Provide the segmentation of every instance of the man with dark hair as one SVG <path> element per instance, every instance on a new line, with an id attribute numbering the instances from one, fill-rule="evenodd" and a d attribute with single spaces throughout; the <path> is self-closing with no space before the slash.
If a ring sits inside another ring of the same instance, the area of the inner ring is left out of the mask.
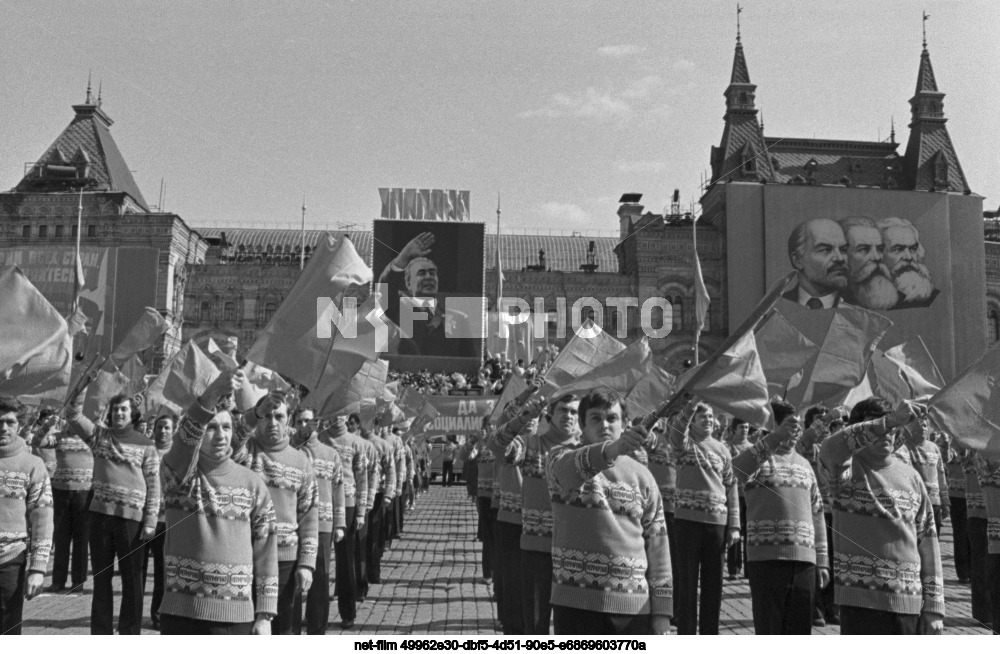
<path id="1" fill-rule="evenodd" d="M 940 552 L 930 499 L 920 475 L 893 452 L 904 443 L 897 438 L 898 430 L 924 415 L 924 407 L 904 400 L 895 410 L 882 398 L 874 397 L 857 403 L 851 411 L 850 425 L 827 438 L 821 447 L 821 459 L 827 470 L 838 472 L 850 461 L 848 469 L 831 477 L 835 534 L 834 568 L 836 601 L 840 608 L 841 634 L 897 634 L 938 633 L 942 632 L 945 607 Z"/>
<path id="2" fill-rule="evenodd" d="M 153 591 L 151 601 L 150 615 L 154 629 L 159 629 L 159 610 L 164 593 L 164 572 L 165 514 L 166 504 L 161 500 L 156 532 L 153 538 L 148 541 L 145 550 L 145 560 L 143 564 L 143 587 L 145 587 L 149 559 L 153 558 L 154 576 Z M 173 414 L 167 413 L 154 418 L 152 432 L 152 439 L 160 456 L 161 468 L 163 456 L 172 448 L 173 435 L 177 425 L 177 419 Z"/>
<path id="3" fill-rule="evenodd" d="M 21 629 L 23 602 L 34 598 L 42 589 L 48 559 L 52 546 L 53 524 L 52 496 L 49 477 L 41 459 L 32 455 L 18 434 L 25 407 L 16 399 L 11 397 L 0 397 L 0 507 L 0 635 L 20 635 Z"/>
<path id="4" fill-rule="evenodd" d="M 48 592 L 63 592 L 68 578 L 72 579 L 72 592 L 81 592 L 88 577 L 88 553 L 90 512 L 88 506 L 93 475 L 94 457 L 89 446 L 64 424 L 56 438 L 56 467 L 51 479 L 55 519 L 53 577 Z"/>
<path id="5" fill-rule="evenodd" d="M 278 600 L 278 562 L 275 512 L 269 489 L 262 477 L 232 461 L 233 418 L 220 399 L 239 389 L 246 380 L 241 370 L 223 372 L 189 408 L 169 451 L 163 457 L 162 471 L 167 528 L 164 549 L 166 591 L 161 608 L 161 631 L 168 635 L 269 635 Z"/>
<path id="6" fill-rule="evenodd" d="M 816 587 L 825 588 L 830 578 L 823 507 L 817 480 L 811 466 L 794 448 L 803 431 L 794 406 L 782 401 L 774 401 L 771 405 L 775 428 L 757 443 L 734 458 L 733 467 L 737 478 L 745 487 L 747 518 L 747 574 L 750 584 L 755 631 L 759 635 L 810 634 Z"/>
<path id="7" fill-rule="evenodd" d="M 338 542 L 344 537 L 346 525 L 343 474 L 341 460 L 336 450 L 320 441 L 317 432 L 318 422 L 312 409 L 300 406 L 293 413 L 294 432 L 292 438 L 292 446 L 308 455 L 313 465 L 317 483 L 318 550 L 314 578 L 306 598 L 306 626 L 308 635 L 325 635 L 329 617 L 329 587 L 331 552 L 334 542 Z M 293 634 L 301 634 L 303 594 L 297 592 L 293 607 L 292 630 Z"/>
<path id="8" fill-rule="evenodd" d="M 114 396 L 109 403 L 107 427 L 98 426 L 82 414 L 82 388 L 75 398 L 71 398 L 67 416 L 70 428 L 91 447 L 94 457 L 90 526 L 90 546 L 94 579 L 91 621 L 91 633 L 109 635 L 113 633 L 113 603 L 112 576 L 116 557 L 121 573 L 122 596 L 118 628 L 119 634 L 140 634 L 143 603 L 142 566 L 144 562 L 143 543 L 155 535 L 161 497 L 159 471 L 159 456 L 154 444 L 135 429 L 142 417 L 131 397 L 123 394 Z"/>
<path id="9" fill-rule="evenodd" d="M 737 486 L 740 515 L 740 527 L 741 537 L 727 551 L 727 569 L 730 580 L 736 580 L 742 570 L 745 574 L 745 568 L 747 561 L 747 537 L 745 492 L 743 482 L 739 482 Z M 740 418 L 734 418 L 726 435 L 725 443 L 729 450 L 731 458 L 735 459 L 740 454 L 754 446 L 749 440 L 750 425 L 744 420 Z"/>
<path id="10" fill-rule="evenodd" d="M 669 430 L 669 436 L 677 469 L 677 483 L 675 520 L 678 561 L 677 598 L 677 627 L 679 635 L 718 634 L 723 580 L 722 560 L 726 549 L 740 538 L 740 516 L 737 491 L 731 456 L 725 445 L 711 437 L 714 426 L 713 409 L 706 404 L 692 400 L 675 419 Z"/>
<path id="11" fill-rule="evenodd" d="M 551 621 L 551 599 L 553 574 L 552 561 L 552 541 L 553 521 L 552 506 L 545 475 L 545 462 L 549 453 L 558 447 L 574 446 L 579 443 L 578 409 L 580 398 L 575 394 L 565 394 L 550 405 L 544 426 L 524 436 L 521 460 L 522 486 L 522 505 L 521 509 L 522 527 L 520 542 L 521 605 L 525 634 L 548 635 Z M 513 430 L 517 425 L 507 425 Z"/>
<path id="12" fill-rule="evenodd" d="M 288 425 L 288 405 L 284 396 L 272 393 L 264 396 L 251 411 L 246 412 L 240 422 L 234 425 L 233 460 L 258 473 L 267 485 L 275 511 L 277 528 L 278 584 L 277 614 L 273 632 L 288 636 L 291 632 L 295 593 L 307 593 L 312 585 L 318 547 L 317 489 L 314 470 L 308 456 L 290 446 L 291 432 Z"/>
<path id="13" fill-rule="evenodd" d="M 330 427 L 319 435 L 320 439 L 337 451 L 342 465 L 345 514 L 345 536 L 335 543 L 335 566 L 336 592 L 342 629 L 352 628 L 356 619 L 357 591 L 356 558 L 364 553 L 357 549 L 357 528 L 364 524 L 366 516 L 365 503 L 368 491 L 367 464 L 365 456 L 367 449 L 360 438 L 347 430 L 345 418 L 337 416 Z"/>
<path id="14" fill-rule="evenodd" d="M 647 468 L 631 457 L 649 439 L 641 426 L 624 431 L 626 417 L 619 395 L 600 388 L 585 395 L 579 405 L 583 433 L 580 444 L 555 447 L 546 460 L 546 476 L 551 497 L 554 522 L 552 540 L 553 578 L 552 600 L 555 634 L 667 634 L 673 612 L 671 566 L 662 502 L 655 480 Z"/>
<path id="15" fill-rule="evenodd" d="M 797 286 L 784 294 L 784 298 L 811 309 L 829 309 L 837 306 L 842 292 L 847 288 L 848 280 L 847 253 L 848 245 L 843 230 L 837 222 L 824 218 L 814 218 L 801 223 L 794 228 L 789 237 L 788 254 L 791 265 L 799 273 Z"/>

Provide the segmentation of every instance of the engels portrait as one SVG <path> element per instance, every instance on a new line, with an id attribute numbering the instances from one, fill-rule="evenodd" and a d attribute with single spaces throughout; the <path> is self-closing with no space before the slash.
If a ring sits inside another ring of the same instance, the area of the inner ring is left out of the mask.
<path id="1" fill-rule="evenodd" d="M 925 261 L 925 249 L 920 240 L 919 230 L 907 219 L 891 217 L 876 220 L 861 216 L 853 216 L 836 221 L 824 218 L 810 219 L 798 224 L 791 232 L 788 242 L 788 255 L 792 266 L 798 273 L 796 287 L 784 294 L 785 299 L 816 309 L 835 308 L 841 301 L 868 309 L 882 311 L 930 306 L 940 291 L 933 286 Z"/>

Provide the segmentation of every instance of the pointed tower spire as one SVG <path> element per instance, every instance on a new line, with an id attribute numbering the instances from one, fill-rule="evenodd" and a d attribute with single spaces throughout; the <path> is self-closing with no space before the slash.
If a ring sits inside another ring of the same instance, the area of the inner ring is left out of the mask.
<path id="1" fill-rule="evenodd" d="M 100 107 L 102 103 L 102 87 L 103 83 L 101 79 L 99 82 L 99 88 L 97 98 L 97 106 Z"/>
<path id="2" fill-rule="evenodd" d="M 731 80 L 724 94 L 726 99 L 725 127 L 721 145 L 712 150 L 712 173 L 711 182 L 736 180 L 743 181 L 769 180 L 773 179 L 773 167 L 765 153 L 766 149 L 762 128 L 757 118 L 758 110 L 755 105 L 756 86 L 751 82 L 742 43 L 740 28 L 738 26 Z M 737 18 L 743 8 L 738 6 Z"/>
<path id="3" fill-rule="evenodd" d="M 910 187 L 916 190 L 966 192 L 970 190 L 947 130 L 943 102 L 945 94 L 939 91 L 926 42 L 926 22 L 930 15 L 923 13 L 924 26 L 922 47 L 915 94 L 910 100 L 911 114 L 910 133 L 904 158 L 904 167 Z"/>
<path id="4" fill-rule="evenodd" d="M 85 104 L 89 105 L 92 104 L 92 83 L 91 85 L 92 79 L 92 71 L 88 71 L 88 81 L 86 91 L 86 95 Z"/>

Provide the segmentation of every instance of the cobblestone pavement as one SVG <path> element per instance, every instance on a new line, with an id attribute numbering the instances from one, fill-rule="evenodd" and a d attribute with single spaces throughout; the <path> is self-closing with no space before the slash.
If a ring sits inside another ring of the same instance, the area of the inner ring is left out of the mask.
<path id="1" fill-rule="evenodd" d="M 432 486 L 429 492 L 419 496 L 415 510 L 407 514 L 404 534 L 384 556 L 382 574 L 383 583 L 372 586 L 367 601 L 360 603 L 355 627 L 349 633 L 355 635 L 396 634 L 495 634 L 495 615 L 490 586 L 480 581 L 479 544 L 475 539 L 476 511 L 466 495 L 464 486 Z M 44 593 L 25 605 L 23 632 L 27 634 L 89 634 L 90 586 L 88 582 L 84 593 L 64 594 Z M 989 632 L 970 617 L 970 586 L 958 584 L 952 563 L 951 530 L 946 524 L 942 537 L 947 607 L 946 632 L 952 634 L 981 634 Z M 746 580 L 725 581 L 720 630 L 725 634 L 749 634 L 753 633 L 749 588 Z M 152 579 L 150 574 L 146 597 L 144 634 L 157 634 L 148 626 L 148 616 Z M 342 634 L 333 601 L 329 634 Z M 837 626 L 813 630 L 821 634 L 837 634 Z"/>

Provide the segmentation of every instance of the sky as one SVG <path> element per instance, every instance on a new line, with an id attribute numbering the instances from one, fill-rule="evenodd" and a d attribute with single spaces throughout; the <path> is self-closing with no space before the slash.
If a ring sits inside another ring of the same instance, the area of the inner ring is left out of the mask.
<path id="1" fill-rule="evenodd" d="M 164 208 L 195 226 L 293 227 L 299 224 L 304 197 L 309 227 L 366 229 L 380 213 L 379 187 L 470 189 L 472 218 L 493 225 L 500 197 L 504 230 L 616 231 L 618 199 L 625 192 L 641 192 L 646 209 L 660 212 L 679 188 L 684 206 L 697 201 L 711 146 L 719 144 L 736 34 L 736 2 L 599 1 L 368 0 L 150 3 L 133 0 L 78 0 L 41 3 L 26 0 L 0 0 L 0 188 L 10 189 L 22 178 L 25 163 L 38 159 L 74 116 L 70 105 L 83 101 L 89 72 L 114 123 L 112 133 L 148 202 L 157 205 L 163 180 Z M 929 13 L 927 41 L 953 141 L 972 190 L 986 197 L 985 209 L 1000 207 L 1000 132 L 996 126 L 1000 79 L 1000 1 L 745 0 L 741 20 L 743 45 L 768 136 L 874 140 L 887 138 L 892 118 L 903 152 L 921 49 L 921 11 Z"/>

